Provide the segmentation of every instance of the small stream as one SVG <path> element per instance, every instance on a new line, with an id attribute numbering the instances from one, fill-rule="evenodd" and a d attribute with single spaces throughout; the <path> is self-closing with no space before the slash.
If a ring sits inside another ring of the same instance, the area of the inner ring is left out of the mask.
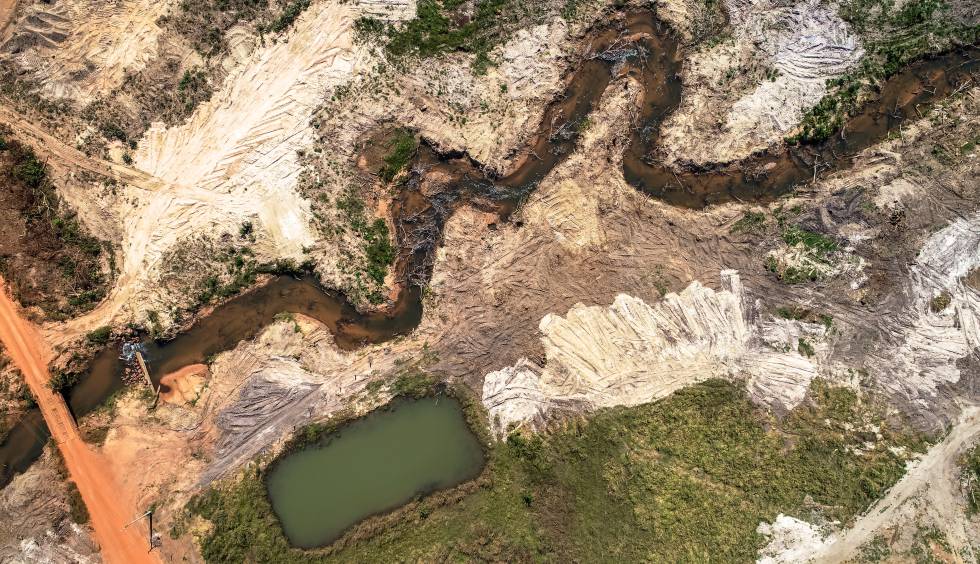
<path id="1" fill-rule="evenodd" d="M 852 155 L 882 139 L 907 119 L 918 117 L 921 105 L 940 100 L 980 68 L 976 46 L 914 63 L 884 83 L 879 99 L 863 108 L 844 128 L 844 133 L 818 146 L 789 147 L 776 154 L 752 157 L 738 166 L 706 171 L 675 171 L 656 164 L 655 154 L 661 122 L 677 108 L 681 94 L 680 72 L 682 61 L 676 37 L 650 12 L 637 12 L 593 30 L 592 50 L 603 55 L 583 60 L 563 94 L 546 108 L 541 124 L 527 149 L 528 156 L 515 171 L 502 178 L 487 177 L 478 165 L 462 154 L 440 154 L 423 141 L 412 169 L 426 172 L 413 174 L 391 206 L 399 255 L 393 269 L 403 288 L 396 302 L 385 312 L 359 313 L 341 294 L 323 289 L 312 279 L 279 276 L 270 283 L 225 302 L 174 339 L 166 342 L 145 341 L 142 347 L 155 383 L 167 373 L 234 347 L 239 341 L 253 337 L 282 311 L 306 314 L 330 326 L 338 346 L 348 350 L 410 332 L 422 319 L 421 289 L 431 278 L 433 258 L 445 224 L 455 210 L 464 204 L 498 214 L 503 222 L 547 174 L 569 157 L 577 142 L 579 128 L 614 77 L 612 71 L 636 77 L 646 88 L 639 115 L 643 127 L 635 128 L 623 164 L 626 180 L 639 190 L 675 205 L 696 208 L 728 200 L 767 201 L 812 178 L 815 166 L 823 172 L 849 166 Z M 114 345 L 101 352 L 92 363 L 91 373 L 65 395 L 76 419 L 90 412 L 122 386 L 123 363 Z M 48 436 L 38 415 L 29 414 L 0 445 L 0 487 L 36 458 Z M 446 189 L 422 193 L 424 175 L 436 170 L 452 178 Z"/>

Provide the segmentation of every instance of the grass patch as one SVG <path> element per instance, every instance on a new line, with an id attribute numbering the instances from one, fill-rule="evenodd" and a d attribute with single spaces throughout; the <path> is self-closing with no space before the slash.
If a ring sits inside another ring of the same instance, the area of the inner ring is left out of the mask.
<path id="1" fill-rule="evenodd" d="M 74 481 L 67 481 L 68 489 L 69 515 L 73 522 L 81 525 L 88 524 L 90 517 L 87 508 Z"/>
<path id="2" fill-rule="evenodd" d="M 767 270 L 777 275 L 778 279 L 787 284 L 796 284 L 820 280 L 825 276 L 826 266 L 831 264 L 831 255 L 839 249 L 839 245 L 836 240 L 828 236 L 806 230 L 796 226 L 790 226 L 783 231 L 782 239 L 790 249 L 789 255 L 781 259 L 772 253 L 767 255 L 764 265 Z"/>
<path id="3" fill-rule="evenodd" d="M 218 254 L 216 260 L 224 264 L 225 272 L 208 276 L 199 287 L 196 299 L 196 307 L 202 307 L 211 303 L 232 297 L 253 286 L 257 280 L 258 273 L 263 272 L 278 274 L 283 271 L 291 273 L 296 267 L 281 260 L 271 265 L 259 265 L 253 258 L 252 251 L 247 247 L 236 247 L 232 246 Z"/>
<path id="4" fill-rule="evenodd" d="M 740 219 L 733 224 L 730 230 L 731 233 L 755 232 L 765 227 L 766 217 L 764 213 L 758 212 L 746 211 Z"/>
<path id="5" fill-rule="evenodd" d="M 963 458 L 961 480 L 963 485 L 963 489 L 967 504 L 967 511 L 969 516 L 980 514 L 980 444 L 968 452 Z"/>
<path id="6" fill-rule="evenodd" d="M 815 381 L 806 402 L 780 421 L 756 409 L 741 386 L 715 379 L 682 390 L 659 403 L 601 410 L 587 421 L 572 421 L 544 435 L 515 433 L 490 448 L 488 476 L 472 494 L 442 505 L 420 502 L 416 511 L 406 513 L 373 533 L 319 552 L 290 549 L 267 501 L 259 470 L 248 470 L 239 480 L 227 482 L 195 499 L 188 508 L 214 525 L 200 537 L 202 553 L 209 562 L 246 561 L 308 562 L 493 560 L 498 561 L 753 561 L 765 539 L 755 531 L 760 521 L 772 521 L 779 512 L 806 517 L 814 502 L 827 518 L 847 521 L 878 497 L 904 473 L 904 461 L 884 447 L 895 445 L 916 446 L 914 438 L 892 430 L 874 408 L 860 401 L 854 392 Z M 853 451 L 866 441 L 867 423 L 880 424 L 885 444 L 859 455 Z"/>
<path id="7" fill-rule="evenodd" d="M 783 239 L 786 244 L 792 247 L 801 244 L 815 256 L 823 258 L 838 249 L 838 244 L 834 239 L 818 233 L 808 231 L 794 226 L 784 231 L 783 235 Z"/>

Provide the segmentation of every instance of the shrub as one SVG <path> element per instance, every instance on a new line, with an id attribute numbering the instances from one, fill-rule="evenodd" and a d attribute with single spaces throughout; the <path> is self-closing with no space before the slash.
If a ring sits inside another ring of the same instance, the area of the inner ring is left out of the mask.
<path id="1" fill-rule="evenodd" d="M 385 183 L 390 183 L 406 167 L 415 154 L 417 147 L 417 143 L 414 135 L 406 131 L 401 131 L 396 137 L 391 152 L 383 158 L 384 164 L 379 171 L 379 175 Z"/>
<path id="2" fill-rule="evenodd" d="M 930 310 L 935 313 L 938 313 L 946 309 L 951 304 L 951 296 L 949 292 L 944 291 L 931 299 L 930 304 Z"/>
<path id="3" fill-rule="evenodd" d="M 81 375 L 76 372 L 56 371 L 52 373 L 49 382 L 49 386 L 55 393 L 63 393 L 78 383 Z"/>
<path id="4" fill-rule="evenodd" d="M 102 326 L 88 333 L 86 337 L 89 342 L 95 345 L 105 345 L 109 342 L 111 335 L 111 327 L 107 326 Z"/>

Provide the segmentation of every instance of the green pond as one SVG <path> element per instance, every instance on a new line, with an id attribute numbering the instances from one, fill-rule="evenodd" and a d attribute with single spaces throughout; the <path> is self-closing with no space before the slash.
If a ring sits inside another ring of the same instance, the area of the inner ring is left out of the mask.
<path id="1" fill-rule="evenodd" d="M 305 548 L 323 546 L 338 538 L 345 530 L 367 517 L 393 509 L 419 496 L 462 483 L 479 475 L 485 462 L 481 445 L 466 423 L 460 404 L 452 398 L 438 396 L 415 400 L 397 400 L 388 407 L 374 412 L 345 426 L 316 443 L 286 456 L 274 465 L 267 478 L 268 493 L 273 507 L 291 544 Z"/>

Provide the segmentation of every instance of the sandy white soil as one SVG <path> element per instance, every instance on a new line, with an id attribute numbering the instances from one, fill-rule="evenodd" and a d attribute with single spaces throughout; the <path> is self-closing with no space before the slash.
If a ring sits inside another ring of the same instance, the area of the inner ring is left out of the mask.
<path id="1" fill-rule="evenodd" d="M 109 3 L 98 0 L 86 0 L 73 2 L 46 2 L 26 3 L 17 23 L 12 43 L 29 45 L 14 55 L 14 62 L 42 85 L 42 93 L 51 98 L 69 98 L 83 103 L 105 94 L 121 84 L 127 72 L 140 71 L 157 53 L 157 41 L 162 31 L 156 22 L 177 3 L 173 0 L 124 0 Z"/>
<path id="2" fill-rule="evenodd" d="M 580 404 L 589 409 L 619 405 L 637 405 L 665 397 L 676 390 L 705 379 L 717 377 L 746 377 L 757 396 L 790 409 L 801 401 L 818 370 L 815 361 L 797 351 L 800 334 L 819 344 L 826 332 L 822 326 L 787 320 L 753 323 L 747 320 L 754 316 L 744 302 L 740 279 L 736 271 L 723 271 L 720 291 L 711 290 L 696 281 L 679 293 L 669 293 L 656 305 L 621 293 L 610 307 L 575 305 L 566 316 L 548 315 L 539 323 L 547 362 L 540 368 L 523 359 L 515 366 L 486 374 L 482 399 L 499 434 L 511 426 L 532 423 L 546 412 L 548 405 Z"/>
<path id="3" fill-rule="evenodd" d="M 759 151 L 779 145 L 799 122 L 804 112 L 818 102 L 826 92 L 826 80 L 839 76 L 857 64 L 863 54 L 860 42 L 829 4 L 813 0 L 789 4 L 767 0 L 728 0 L 724 3 L 730 18 L 730 37 L 714 45 L 706 45 L 685 60 L 682 76 L 684 90 L 681 104 L 664 124 L 662 156 L 667 164 L 692 163 L 699 166 L 737 161 Z"/>

